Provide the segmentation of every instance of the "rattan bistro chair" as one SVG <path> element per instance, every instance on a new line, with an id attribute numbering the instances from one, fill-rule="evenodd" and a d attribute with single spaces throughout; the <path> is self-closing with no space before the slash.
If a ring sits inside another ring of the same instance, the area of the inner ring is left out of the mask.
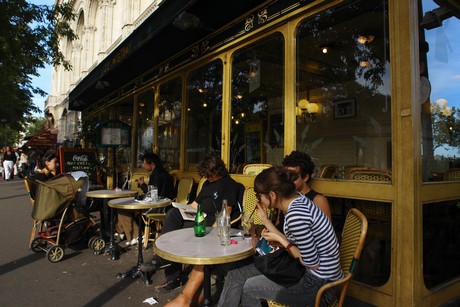
<path id="1" fill-rule="evenodd" d="M 341 267 L 344 273 L 344 278 L 324 285 L 320 288 L 316 295 L 315 303 L 315 307 L 320 307 L 322 298 L 328 289 L 335 288 L 339 291 L 338 299 L 327 305 L 330 306 L 343 306 L 348 286 L 351 279 L 352 279 L 362 252 L 366 237 L 368 228 L 367 219 L 359 210 L 353 208 L 348 211 L 342 233 L 342 239 L 340 245 L 340 261 Z M 288 306 L 272 301 L 268 301 L 268 305 L 272 307 Z"/>
<path id="2" fill-rule="evenodd" d="M 163 208 L 163 212 L 146 213 L 142 215 L 145 223 L 144 234 L 143 243 L 144 241 L 144 247 L 147 248 L 148 242 L 154 240 L 158 237 L 162 227 L 164 221 L 166 216 L 165 208 Z M 194 182 L 192 178 L 188 177 L 184 177 L 179 180 L 178 187 L 177 196 L 173 201 L 184 204 L 188 203 L 190 195 Z M 151 240 L 150 237 L 152 233 L 150 224 L 154 222 L 155 224 L 155 238 Z"/>
<path id="3" fill-rule="evenodd" d="M 335 177 L 333 176 L 336 176 L 337 170 L 337 166 L 335 165 L 323 165 L 320 172 L 320 178 L 326 178 L 330 179 Z"/>
<path id="4" fill-rule="evenodd" d="M 460 181 L 460 168 L 453 168 L 451 169 L 450 169 L 446 172 L 444 177 L 444 181 Z"/>
<path id="5" fill-rule="evenodd" d="M 272 164 L 248 164 L 244 166 L 243 170 L 243 174 L 246 175 L 255 175 L 259 174 L 262 170 L 269 168 L 273 166 Z"/>
<path id="6" fill-rule="evenodd" d="M 255 192 L 253 187 L 247 187 L 244 192 L 243 197 L 243 211 L 246 212 L 252 213 L 252 216 L 254 220 L 254 225 L 263 225 L 262 221 L 261 220 L 258 215 L 257 211 L 254 211 L 256 207 L 257 200 Z"/>
<path id="7" fill-rule="evenodd" d="M 139 187 L 138 186 L 136 181 L 142 177 L 143 177 L 144 181 L 144 183 L 148 184 L 149 180 L 149 174 L 146 172 L 133 172 L 130 179 L 130 189 L 138 192 L 138 194 L 144 194 L 143 190 Z"/>
<path id="8" fill-rule="evenodd" d="M 371 168 L 363 168 L 357 167 L 359 168 L 354 168 L 350 170 L 348 175 L 348 179 L 362 181 L 387 182 L 391 182 L 392 178 L 392 176 L 391 171 L 387 170 Z"/>

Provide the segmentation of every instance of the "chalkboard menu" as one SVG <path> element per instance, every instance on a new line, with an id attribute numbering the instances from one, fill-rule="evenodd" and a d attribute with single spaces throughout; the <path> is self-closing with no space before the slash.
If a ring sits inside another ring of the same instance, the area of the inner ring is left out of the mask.
<path id="1" fill-rule="evenodd" d="M 76 171 L 82 171 L 88 174 L 90 182 L 96 185 L 97 181 L 96 167 L 97 163 L 97 149 L 67 148 L 60 148 L 58 152 L 60 161 L 60 169 L 61 173 L 66 173 Z"/>

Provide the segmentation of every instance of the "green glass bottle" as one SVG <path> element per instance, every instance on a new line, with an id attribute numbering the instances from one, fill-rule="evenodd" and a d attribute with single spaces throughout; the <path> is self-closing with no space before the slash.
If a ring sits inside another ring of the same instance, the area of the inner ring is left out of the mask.
<path id="1" fill-rule="evenodd" d="M 201 237 L 205 236 L 206 232 L 206 224 L 205 220 L 204 215 L 201 209 L 201 205 L 199 204 L 198 203 L 197 212 L 195 217 L 194 226 L 194 232 L 196 237 Z"/>

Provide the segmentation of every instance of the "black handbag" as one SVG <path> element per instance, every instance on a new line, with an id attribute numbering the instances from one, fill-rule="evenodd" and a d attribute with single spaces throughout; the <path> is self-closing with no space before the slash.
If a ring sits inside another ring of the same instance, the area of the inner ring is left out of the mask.
<path id="1" fill-rule="evenodd" d="M 285 287 L 289 287 L 295 285 L 301 279 L 305 272 L 305 268 L 299 261 L 299 259 L 292 258 L 285 248 L 280 248 L 275 251 L 265 255 L 254 256 L 254 261 L 255 267 L 268 278 L 274 282 Z"/>

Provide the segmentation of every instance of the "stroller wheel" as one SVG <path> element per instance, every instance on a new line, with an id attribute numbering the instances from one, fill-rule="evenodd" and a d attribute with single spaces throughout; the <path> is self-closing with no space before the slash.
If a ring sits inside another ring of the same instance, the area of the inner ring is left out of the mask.
<path id="1" fill-rule="evenodd" d="M 105 248 L 106 244 L 104 240 L 100 237 L 96 236 L 92 238 L 91 238 L 89 242 L 89 248 L 93 250 L 95 253 L 99 253 Z"/>
<path id="2" fill-rule="evenodd" d="M 48 242 L 44 239 L 40 237 L 36 237 L 32 242 L 30 247 L 33 252 L 38 253 L 44 251 L 46 251 L 47 243 Z"/>
<path id="3" fill-rule="evenodd" d="M 92 236 L 88 241 L 88 249 L 89 247 L 92 251 L 93 249 L 93 241 L 99 237 L 97 236 Z"/>
<path id="4" fill-rule="evenodd" d="M 47 252 L 47 258 L 50 262 L 54 263 L 58 262 L 63 259 L 64 255 L 64 250 L 61 246 L 57 245 L 56 246 L 52 246 Z"/>

